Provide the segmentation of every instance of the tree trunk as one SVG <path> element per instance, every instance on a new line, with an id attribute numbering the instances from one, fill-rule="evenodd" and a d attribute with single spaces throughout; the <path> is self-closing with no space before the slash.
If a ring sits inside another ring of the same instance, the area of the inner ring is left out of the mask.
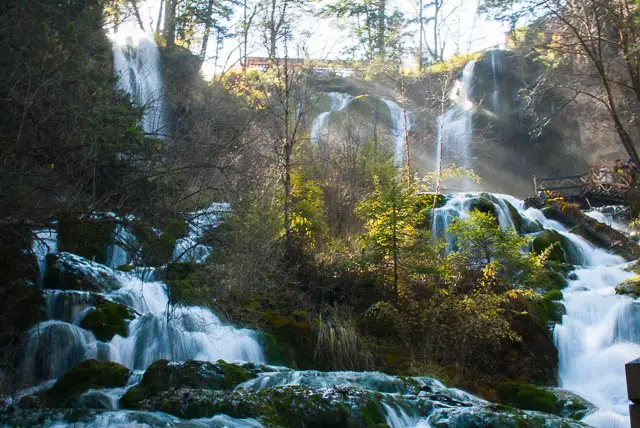
<path id="1" fill-rule="evenodd" d="M 424 27 L 423 17 L 424 11 L 423 0 L 419 0 L 419 36 L 418 59 L 418 74 L 421 74 L 423 69 L 423 49 Z"/>
<path id="2" fill-rule="evenodd" d="M 211 31 L 213 6 L 214 0 L 208 0 L 207 8 L 206 12 L 205 25 L 202 43 L 200 52 L 199 56 L 201 61 L 204 62 L 206 58 L 206 54 L 209 36 Z"/>
<path id="3" fill-rule="evenodd" d="M 385 53 L 385 36 L 386 14 L 386 0 L 379 0 L 378 9 L 378 41 L 377 39 L 378 56 L 384 57 Z"/>
<path id="4" fill-rule="evenodd" d="M 407 179 L 408 187 L 411 187 L 411 161 L 410 154 L 409 137 L 409 133 L 407 119 L 406 99 L 405 84 L 405 75 L 404 64 L 402 64 L 401 69 L 402 78 L 401 87 L 402 104 L 404 124 L 405 143 L 406 155 Z"/>
<path id="5" fill-rule="evenodd" d="M 167 46 L 171 46 L 175 44 L 175 15 L 177 4 L 177 0 L 165 0 L 165 9 L 164 32 L 165 38 Z"/>
<path id="6" fill-rule="evenodd" d="M 136 0 L 130 0 L 131 5 L 135 16 L 139 26 L 142 31 L 145 31 L 144 27 L 139 10 L 137 4 Z"/>
<path id="7" fill-rule="evenodd" d="M 163 7 L 165 3 L 165 1 L 160 1 L 159 4 L 159 8 L 158 17 L 156 25 L 156 33 L 160 33 L 162 17 L 163 15 Z"/>

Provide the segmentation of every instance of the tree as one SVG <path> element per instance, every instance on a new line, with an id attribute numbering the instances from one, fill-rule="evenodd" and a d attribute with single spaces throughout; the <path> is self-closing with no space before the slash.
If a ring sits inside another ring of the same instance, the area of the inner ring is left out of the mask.
<path id="1" fill-rule="evenodd" d="M 377 57 L 384 59 L 390 54 L 397 58 L 401 42 L 400 38 L 403 32 L 404 15 L 396 9 L 390 14 L 386 0 L 334 0 L 320 11 L 322 15 L 328 17 L 334 17 L 346 22 L 360 43 L 354 47 L 349 49 L 352 54 L 361 55 L 367 60 L 371 60 Z"/>

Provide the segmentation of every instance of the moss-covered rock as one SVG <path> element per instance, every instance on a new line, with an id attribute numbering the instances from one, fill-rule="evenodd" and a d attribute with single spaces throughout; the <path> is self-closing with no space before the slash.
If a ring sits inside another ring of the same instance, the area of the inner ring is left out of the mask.
<path id="1" fill-rule="evenodd" d="M 547 390 L 555 395 L 562 406 L 562 408 L 558 415 L 564 417 L 580 420 L 597 409 L 596 406 L 580 396 L 572 392 L 563 389 L 555 388 L 547 388 Z"/>
<path id="2" fill-rule="evenodd" d="M 627 260 L 632 260 L 640 258 L 640 245 L 622 233 L 586 215 L 575 205 L 564 203 L 554 203 L 544 208 L 544 212 L 547 217 L 561 222 L 571 228 L 572 232 L 580 235 L 595 245 L 609 250 L 621 256 Z"/>
<path id="3" fill-rule="evenodd" d="M 564 289 L 568 284 L 567 278 L 561 273 L 551 269 L 547 269 L 539 275 L 536 279 L 536 286 L 540 288 L 545 291 L 560 290 Z"/>
<path id="4" fill-rule="evenodd" d="M 101 361 L 90 359 L 81 362 L 72 368 L 49 389 L 44 394 L 46 405 L 52 407 L 65 407 L 71 405 L 78 396 L 89 389 L 94 389 L 123 387 L 127 384 L 130 374 L 130 370 L 126 367 L 114 362 Z"/>
<path id="5" fill-rule="evenodd" d="M 497 215 L 496 208 L 493 202 L 489 199 L 485 197 L 481 197 L 471 201 L 470 205 L 469 210 L 476 210 L 485 213 L 493 215 L 497 220 Z"/>
<path id="6" fill-rule="evenodd" d="M 561 402 L 556 395 L 544 388 L 530 384 L 512 381 L 505 381 L 499 387 L 499 394 L 502 402 L 506 404 L 526 410 L 534 410 L 557 415 L 561 412 L 563 407 Z"/>
<path id="7" fill-rule="evenodd" d="M 69 290 L 77 290 L 99 292 L 106 292 L 120 288 L 120 284 L 112 270 L 100 264 L 92 262 L 74 254 L 66 253 L 51 253 L 46 256 L 47 268 L 43 284 L 45 288 Z"/>
<path id="8" fill-rule="evenodd" d="M 113 302 L 108 302 L 98 306 L 87 313 L 80 323 L 80 327 L 93 332 L 97 339 L 105 342 L 110 340 L 117 334 L 124 337 L 128 336 L 128 320 L 132 320 L 135 316 L 135 311 L 125 305 Z"/>
<path id="9" fill-rule="evenodd" d="M 632 297 L 636 299 L 640 296 L 640 275 L 628 279 L 624 281 L 616 286 L 616 294 L 622 295 L 626 295 Z"/>
<path id="10" fill-rule="evenodd" d="M 551 247 L 551 249 L 548 255 L 548 260 L 560 263 L 570 263 L 575 262 L 570 259 L 570 252 L 567 247 L 566 239 L 561 234 L 554 230 L 542 230 L 533 240 L 531 244 L 531 249 L 535 254 L 540 254 Z"/>
<path id="11" fill-rule="evenodd" d="M 60 221 L 58 229 L 58 250 L 62 252 L 67 252 L 76 254 L 90 260 L 100 263 L 105 263 L 108 259 L 109 254 L 108 250 L 113 241 L 115 226 L 115 222 L 110 219 L 92 220 L 86 220 L 80 221 L 76 219 L 65 219 Z"/>
<path id="12" fill-rule="evenodd" d="M 155 362 L 146 370 L 142 380 L 139 384 L 128 390 L 121 400 L 123 406 L 129 408 L 136 408 L 141 401 L 160 394 L 164 391 L 179 388 L 188 388 L 214 390 L 222 390 L 231 389 L 243 382 L 256 377 L 260 372 L 264 371 L 265 367 L 259 367 L 249 363 L 243 365 L 231 364 L 221 360 L 215 363 L 199 361 L 170 362 L 166 360 L 160 360 Z"/>

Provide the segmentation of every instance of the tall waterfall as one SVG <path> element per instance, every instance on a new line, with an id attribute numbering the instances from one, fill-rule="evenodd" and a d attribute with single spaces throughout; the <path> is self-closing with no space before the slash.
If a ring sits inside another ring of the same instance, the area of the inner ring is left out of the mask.
<path id="1" fill-rule="evenodd" d="M 499 111 L 499 89 L 496 72 L 497 62 L 500 62 L 496 58 L 496 51 L 492 50 L 490 54 L 491 58 L 491 63 L 493 82 L 493 91 L 491 97 L 491 102 L 493 111 L 497 114 Z"/>
<path id="2" fill-rule="evenodd" d="M 451 99 L 454 103 L 439 120 L 439 130 L 443 135 L 441 136 L 443 143 L 443 161 L 447 164 L 454 162 L 457 166 L 471 167 L 472 160 L 471 156 L 471 148 L 473 133 L 473 122 L 472 118 L 474 105 L 470 97 L 473 87 L 473 76 L 475 61 L 471 61 L 464 66 L 461 80 L 457 81 L 451 95 Z M 437 153 L 437 159 L 440 159 L 440 153 Z M 438 143 L 438 150 L 441 150 Z"/>
<path id="3" fill-rule="evenodd" d="M 113 48 L 115 72 L 118 77 L 118 86 L 123 90 L 132 95 L 135 103 L 145 109 L 142 125 L 145 132 L 153 135 L 157 138 L 162 138 L 167 133 L 165 121 L 166 112 L 159 50 L 152 37 L 140 29 L 134 23 L 124 22 L 118 27 L 118 31 L 109 35 Z"/>
<path id="4" fill-rule="evenodd" d="M 326 93 L 330 99 L 330 110 L 319 114 L 312 123 L 310 134 L 310 140 L 315 143 L 319 142 L 321 138 L 326 138 L 329 133 L 329 125 L 331 112 L 342 111 L 346 109 L 353 96 L 345 93 L 333 92 Z"/>
<path id="5" fill-rule="evenodd" d="M 402 165 L 405 158 L 406 145 L 405 136 L 405 129 L 404 110 L 396 103 L 387 99 L 383 100 L 390 110 L 392 125 L 392 130 L 391 130 L 395 140 L 394 149 L 394 161 L 396 165 Z M 414 126 L 415 122 L 412 112 L 407 110 L 406 132 L 408 133 Z"/>
<path id="6" fill-rule="evenodd" d="M 569 241 L 572 247 L 571 252 L 576 260 L 575 279 L 569 281 L 569 285 L 563 292 L 563 301 L 566 311 L 561 323 L 555 326 L 554 339 L 559 352 L 559 386 L 580 395 L 597 406 L 598 410 L 585 418 L 584 422 L 596 427 L 629 427 L 629 422 L 625 375 L 625 363 L 640 357 L 640 303 L 627 296 L 615 294 L 615 286 L 633 275 L 625 269 L 626 264 L 623 259 L 594 246 L 581 237 L 568 231 L 561 223 L 546 218 L 542 212 L 533 208 L 524 209 L 524 202 L 510 196 L 470 193 L 453 194 L 444 206 L 436 209 L 433 234 L 445 238 L 447 228 L 453 218 L 466 218 L 475 200 L 481 197 L 489 198 L 494 204 L 501 228 L 513 228 L 507 203 L 516 208 L 524 221 L 537 224 L 543 228 L 557 231 Z M 452 237 L 448 235 L 448 250 L 452 249 L 455 244 Z"/>

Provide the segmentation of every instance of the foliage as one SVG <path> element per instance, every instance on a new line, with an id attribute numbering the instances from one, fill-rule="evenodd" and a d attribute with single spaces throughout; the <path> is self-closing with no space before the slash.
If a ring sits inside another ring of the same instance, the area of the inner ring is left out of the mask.
<path id="1" fill-rule="evenodd" d="M 537 274 L 541 273 L 546 259 L 546 254 L 538 255 L 531 253 L 523 253 L 529 242 L 528 238 L 519 236 L 516 232 L 510 229 L 503 231 L 492 214 L 475 210 L 470 213 L 469 219 L 454 219 L 448 230 L 455 235 L 458 251 L 465 259 L 470 269 L 475 270 L 481 270 L 486 277 L 488 282 L 490 278 L 498 278 L 508 283 L 512 286 L 521 286 L 529 284 Z"/>
<path id="2" fill-rule="evenodd" d="M 300 172 L 294 171 L 291 178 L 292 184 L 292 203 L 291 224 L 292 232 L 296 237 L 300 245 L 307 249 L 312 249 L 322 240 L 326 233 L 326 226 L 324 218 L 324 207 L 323 192 L 317 181 L 305 179 Z"/>

